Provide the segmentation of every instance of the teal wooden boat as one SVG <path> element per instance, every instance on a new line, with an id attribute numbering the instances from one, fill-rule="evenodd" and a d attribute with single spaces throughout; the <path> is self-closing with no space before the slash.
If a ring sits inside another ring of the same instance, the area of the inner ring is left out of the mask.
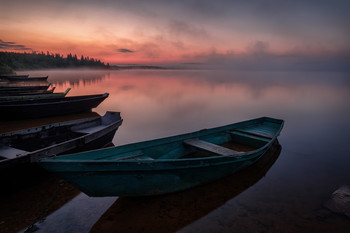
<path id="1" fill-rule="evenodd" d="M 62 156 L 42 159 L 39 164 L 46 169 L 55 173 L 78 188 L 89 196 L 143 196 L 163 194 L 183 190 L 225 177 L 251 165 L 261 157 L 271 146 L 275 142 L 285 121 L 266 117 L 255 119 L 216 128 L 202 130 L 186 134 L 136 143 L 110 148 Z"/>

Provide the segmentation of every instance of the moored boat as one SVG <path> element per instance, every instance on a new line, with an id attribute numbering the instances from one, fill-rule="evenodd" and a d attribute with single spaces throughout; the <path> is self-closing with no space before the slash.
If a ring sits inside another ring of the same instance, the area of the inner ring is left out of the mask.
<path id="1" fill-rule="evenodd" d="M 159 196 L 156 198 L 147 198 L 147 201 L 143 198 L 118 197 L 110 207 L 99 219 L 90 230 L 90 233 L 108 232 L 112 229 L 118 229 L 119 232 L 177 232 L 181 229 L 209 214 L 251 187 L 261 179 L 265 177 L 270 169 L 278 158 L 281 150 L 280 145 L 277 140 L 264 155 L 255 163 L 251 166 L 225 178 L 178 193 Z M 131 225 L 129 219 L 138 219 L 143 221 L 134 221 Z M 160 218 L 154 216 L 159 216 L 159 213 L 163 213 Z"/>
<path id="2" fill-rule="evenodd" d="M 259 159 L 271 146 L 276 141 L 285 121 L 266 117 L 256 119 L 228 125 L 165 138 L 147 141 L 105 149 L 67 155 L 55 158 L 45 158 L 38 163 L 46 169 L 55 173 L 78 188 L 89 196 L 143 196 L 164 194 L 183 190 L 219 179 L 249 166 Z"/>
<path id="3" fill-rule="evenodd" d="M 52 91 L 50 90 L 46 92 L 40 93 L 42 92 L 38 92 L 32 93 L 33 92 L 23 93 L 19 95 L 0 96 L 0 101 L 4 101 L 23 100 L 36 99 L 51 98 L 64 97 L 67 95 L 71 88 L 67 88 L 65 92 L 61 92 L 53 93 L 54 87 Z"/>
<path id="4" fill-rule="evenodd" d="M 51 94 L 54 92 L 55 88 L 55 87 L 50 88 L 52 89 L 40 90 L 22 90 L 14 91 L 16 90 L 11 91 L 3 92 L 0 91 L 0 96 L 16 96 L 33 95 Z"/>
<path id="5" fill-rule="evenodd" d="M 7 85 L 0 86 L 0 94 L 16 93 L 25 92 L 30 92 L 43 91 L 48 89 L 51 85 L 51 83 L 45 85 Z"/>
<path id="6" fill-rule="evenodd" d="M 0 79 L 8 79 L 6 80 L 13 79 L 23 79 L 21 80 L 26 79 L 30 76 L 27 74 L 28 75 L 23 75 L 7 74 L 2 74 L 4 75 L 0 75 Z"/>
<path id="7" fill-rule="evenodd" d="M 19 76 L 10 76 L 0 77 L 0 78 L 11 82 L 15 81 L 14 82 L 23 82 L 40 81 L 46 81 L 48 78 L 48 76 L 36 77 L 30 77 L 27 75 L 21 75 Z"/>
<path id="8" fill-rule="evenodd" d="M 33 118 L 44 117 L 77 113 L 82 112 L 87 112 L 92 110 L 92 108 L 96 108 L 102 101 L 108 97 L 108 92 L 103 94 L 76 96 L 67 97 L 47 98 L 36 99 L 22 100 L 4 101 L 0 102 L 0 113 L 1 111 L 0 119 L 7 119 L 5 120 L 14 119 Z"/>
<path id="9" fill-rule="evenodd" d="M 8 167 L 15 164 L 32 163 L 37 161 L 41 158 L 49 156 L 58 155 L 65 153 L 74 151 L 89 150 L 103 147 L 111 142 L 117 129 L 122 123 L 122 119 L 119 112 L 107 112 L 103 117 L 92 117 L 61 122 L 25 129 L 0 134 L 0 168 Z"/>

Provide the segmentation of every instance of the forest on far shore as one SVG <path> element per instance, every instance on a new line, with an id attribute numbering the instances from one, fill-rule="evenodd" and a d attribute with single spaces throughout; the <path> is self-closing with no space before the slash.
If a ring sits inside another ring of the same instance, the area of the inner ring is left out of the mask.
<path id="1" fill-rule="evenodd" d="M 0 74 L 9 74 L 14 73 L 15 70 L 31 70 L 35 69 L 58 68 L 73 68 L 86 67 L 93 68 L 106 69 L 110 68 L 109 63 L 106 64 L 97 59 L 81 56 L 79 59 L 76 54 L 72 55 L 71 53 L 65 57 L 60 54 L 55 54 L 48 52 L 45 54 L 44 52 L 38 53 L 34 52 L 30 53 L 0 52 Z"/>

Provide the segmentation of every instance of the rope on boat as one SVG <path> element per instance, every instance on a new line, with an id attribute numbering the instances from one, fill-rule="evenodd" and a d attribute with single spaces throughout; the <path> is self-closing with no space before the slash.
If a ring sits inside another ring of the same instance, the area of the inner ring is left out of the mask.
<path id="1" fill-rule="evenodd" d="M 57 186 L 57 187 L 50 200 L 44 207 L 40 212 L 38 216 L 33 222 L 32 224 L 28 226 L 24 233 L 32 233 L 38 230 L 40 229 L 35 225 L 35 224 L 40 221 L 44 221 L 45 220 L 44 216 L 48 211 L 49 207 L 51 206 L 57 195 L 59 191 L 63 186 L 65 182 L 62 179 Z"/>

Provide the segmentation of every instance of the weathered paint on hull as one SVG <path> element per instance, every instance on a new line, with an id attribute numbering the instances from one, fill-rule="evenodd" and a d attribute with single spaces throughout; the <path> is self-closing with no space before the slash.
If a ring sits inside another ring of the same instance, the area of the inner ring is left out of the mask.
<path id="1" fill-rule="evenodd" d="M 119 127 L 123 123 L 119 112 L 108 112 L 100 119 L 106 118 L 110 118 L 107 125 L 100 129 L 95 132 L 88 133 L 72 139 L 41 148 L 34 151 L 30 151 L 20 156 L 13 158 L 0 160 L 0 169 L 10 168 L 11 169 L 15 167 L 19 164 L 27 164 L 39 161 L 39 159 L 55 155 L 60 155 L 64 154 L 81 152 L 105 147 L 106 146 L 111 143 L 114 136 Z M 75 126 L 83 125 L 84 123 L 89 124 L 88 122 L 96 121 L 99 119 L 90 118 L 79 120 L 74 120 L 65 124 L 69 126 L 63 126 L 57 130 L 59 132 L 63 130 L 70 131 L 74 126 L 74 122 L 77 122 Z M 31 129 L 22 130 L 24 131 L 37 130 L 35 128 Z M 53 131 L 50 132 L 51 136 L 53 136 Z M 49 124 L 48 128 L 51 128 Z"/>
<path id="2" fill-rule="evenodd" d="M 54 172 L 90 196 L 144 196 L 168 193 L 180 191 L 212 181 L 234 173 L 251 165 L 265 153 L 276 141 L 283 126 L 283 121 L 270 118 L 260 118 L 252 120 L 215 128 L 202 130 L 190 133 L 159 139 L 130 144 L 112 148 L 68 155 L 54 159 L 50 158 L 41 160 L 40 164 L 46 169 Z M 241 145 L 237 148 L 237 142 Z M 226 143 L 233 143 L 232 146 Z"/>
<path id="3" fill-rule="evenodd" d="M 259 158 L 262 154 L 261 152 L 248 161 L 228 161 L 223 165 L 223 161 L 205 166 L 199 166 L 200 164 L 196 162 L 192 166 L 189 164 L 180 168 L 172 169 L 164 165 L 152 166 L 155 164 L 149 163 L 142 163 L 143 170 L 138 170 L 134 166 L 135 170 L 122 169 L 116 164 L 117 169 L 107 168 L 103 169 L 103 165 L 98 163 L 101 169 L 97 172 L 85 172 L 78 175 L 68 172 L 64 172 L 57 174 L 62 178 L 67 180 L 85 193 L 90 196 L 144 196 L 165 194 L 184 190 L 213 181 L 234 173 L 253 164 L 255 160 Z M 149 166 L 149 169 L 144 170 L 144 166 Z"/>

